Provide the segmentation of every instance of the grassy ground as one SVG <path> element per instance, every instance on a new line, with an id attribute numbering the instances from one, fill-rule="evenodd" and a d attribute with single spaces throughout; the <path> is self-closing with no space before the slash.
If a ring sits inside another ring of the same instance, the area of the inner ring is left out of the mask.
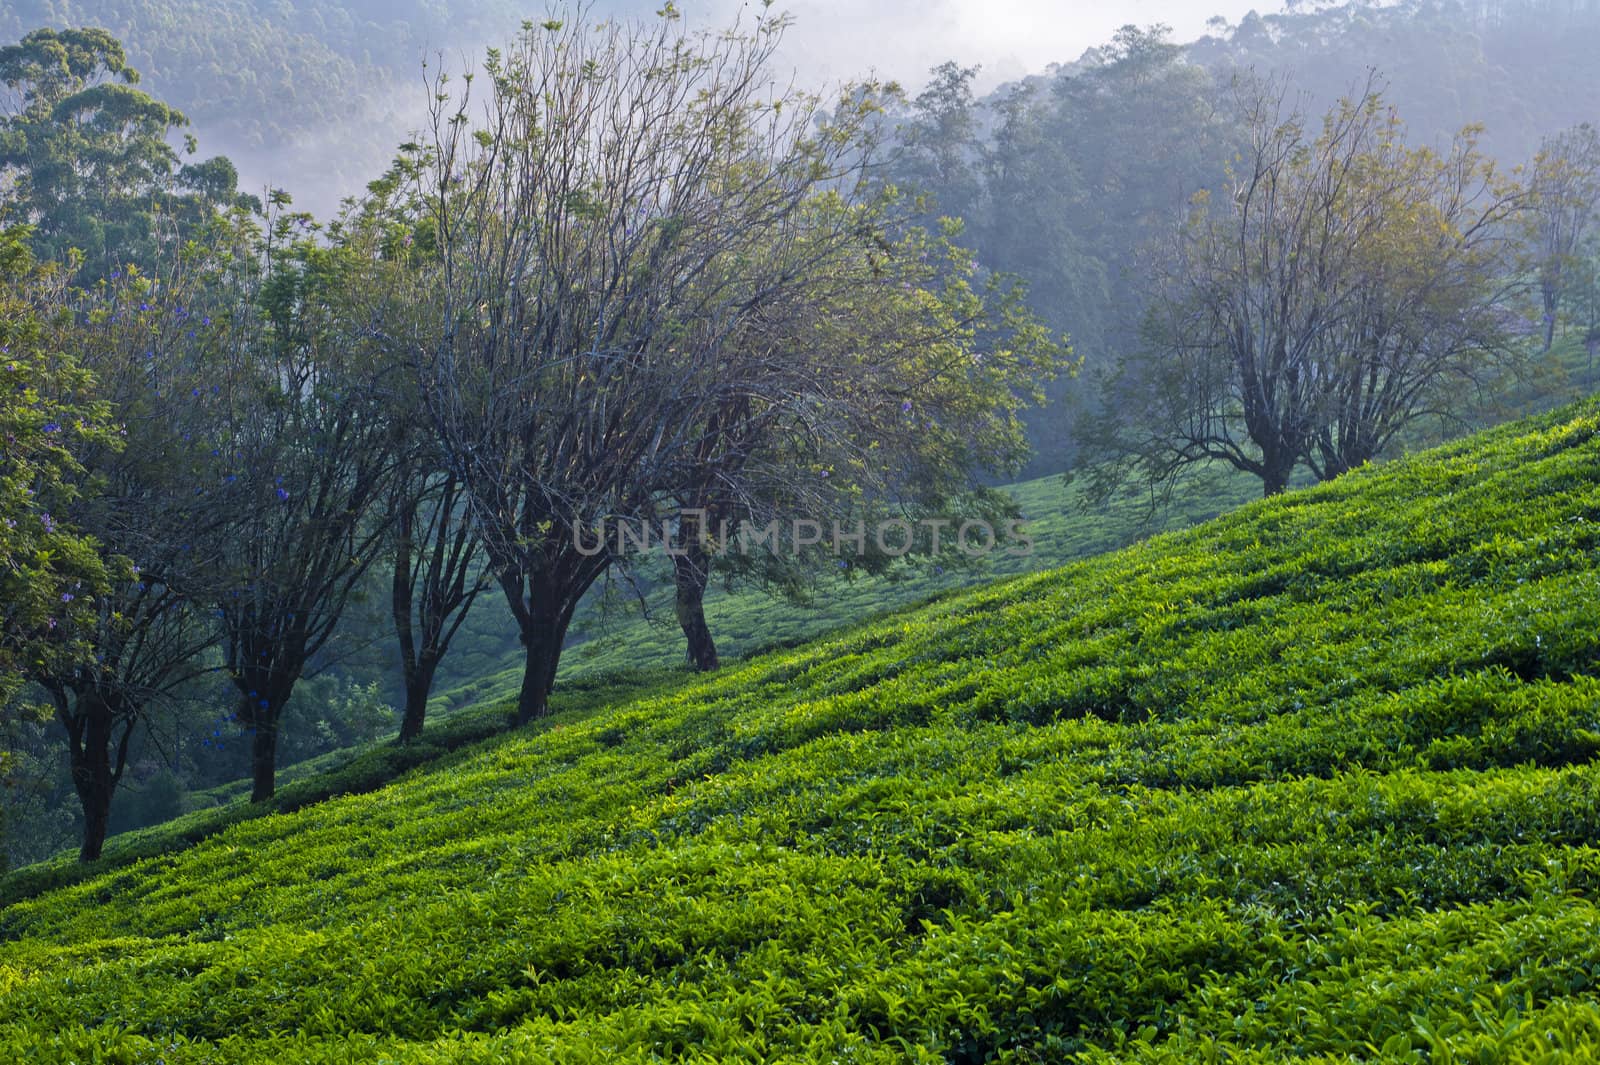
<path id="1" fill-rule="evenodd" d="M 0 1059 L 39 1062 L 1019 1061 L 1569 1061 L 1600 1057 L 1600 849 L 1600 404 L 1588 403 L 1066 567 L 966 592 L 702 679 L 679 677 L 528 733 L 467 744 L 386 787 L 235 825 L 193 846 L 13 902 L 0 917 Z"/>

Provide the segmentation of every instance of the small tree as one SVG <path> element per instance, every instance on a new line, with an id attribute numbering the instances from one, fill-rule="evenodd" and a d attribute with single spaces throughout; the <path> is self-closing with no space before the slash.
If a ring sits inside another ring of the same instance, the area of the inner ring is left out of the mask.
<path id="1" fill-rule="evenodd" d="M 794 592 L 841 562 L 853 573 L 885 570 L 904 545 L 886 549 L 872 533 L 856 541 L 848 555 L 832 539 L 891 516 L 918 518 L 946 514 L 956 503 L 983 508 L 962 518 L 998 519 L 1007 509 L 978 489 L 977 477 L 1015 471 L 1027 451 L 1017 412 L 1055 372 L 1065 351 L 1025 309 L 1019 289 L 994 279 L 979 283 L 974 259 L 945 235 L 905 226 L 905 201 L 891 190 L 871 201 L 849 206 L 830 196 L 814 206 L 775 262 L 778 277 L 762 280 L 760 310 L 715 358 L 700 360 L 706 376 L 696 387 L 711 400 L 669 492 L 688 529 L 673 555 L 677 615 L 695 669 L 715 669 L 719 658 L 704 612 L 704 596 L 713 569 Z M 743 528 L 816 521 L 824 541 L 809 552 L 787 543 L 784 556 L 728 550 Z"/>
<path id="2" fill-rule="evenodd" d="M 1219 460 L 1260 477 L 1266 495 L 1282 491 L 1295 467 L 1305 461 L 1319 477 L 1331 477 L 1376 456 L 1419 418 L 1451 415 L 1451 388 L 1477 379 L 1507 348 L 1515 327 L 1513 218 L 1523 197 L 1476 149 L 1473 129 L 1464 130 L 1444 156 L 1404 145 L 1403 128 L 1369 81 L 1364 93 L 1333 108 L 1313 138 L 1296 111 L 1285 114 L 1281 97 L 1254 85 L 1242 98 L 1252 145 L 1227 188 L 1200 198 L 1170 246 L 1143 327 L 1143 351 L 1125 363 L 1106 406 L 1124 419 L 1119 445 L 1159 482 L 1194 461 Z"/>
<path id="3" fill-rule="evenodd" d="M 490 585 L 481 560 L 461 482 L 422 457 L 413 455 L 397 475 L 389 509 L 393 525 L 391 607 L 401 658 L 406 700 L 398 739 L 404 744 L 420 737 L 437 669 L 478 595 Z"/>
<path id="4" fill-rule="evenodd" d="M 376 509 L 388 498 L 397 442 L 392 391 L 375 337 L 378 325 L 355 309 L 371 305 L 359 289 L 370 277 L 370 251 L 357 244 L 314 242 L 310 217 L 282 211 L 271 219 L 264 246 L 241 254 L 230 277 L 238 281 L 214 316 L 230 321 L 213 362 L 219 407 L 212 443 L 215 513 L 225 515 L 211 544 L 219 571 L 215 594 L 225 667 L 240 696 L 238 720 L 250 734 L 254 801 L 269 799 L 274 791 L 279 727 L 294 686 L 333 639 L 343 612 L 382 550 L 388 519 Z"/>

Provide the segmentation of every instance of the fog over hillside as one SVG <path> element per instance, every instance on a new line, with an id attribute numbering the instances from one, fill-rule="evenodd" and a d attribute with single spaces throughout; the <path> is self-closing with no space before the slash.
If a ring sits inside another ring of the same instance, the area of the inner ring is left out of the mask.
<path id="1" fill-rule="evenodd" d="M 1600 24 L 1586 4 L 1552 0 L 1256 5 L 1240 0 L 1143 0 L 1115 5 L 1039 0 L 898 0 L 860 5 L 841 0 L 797 0 L 777 6 L 794 18 L 776 67 L 815 87 L 872 74 L 898 81 L 914 94 L 927 83 L 929 69 L 947 60 L 978 69 L 970 84 L 978 95 L 1071 64 L 1108 43 L 1120 26 L 1168 26 L 1173 42 L 1193 42 L 1189 57 L 1206 65 L 1290 69 L 1320 98 L 1350 85 L 1371 65 L 1383 71 L 1414 134 L 1434 138 L 1470 120 L 1487 125 L 1486 145 L 1508 159 L 1526 158 L 1543 133 L 1590 119 L 1596 97 L 1587 75 Z M 463 70 L 490 45 L 504 42 L 523 19 L 549 10 L 508 0 L 292 1 L 268 7 L 245 0 L 17 0 L 0 8 L 0 39 L 13 40 L 41 25 L 103 25 L 124 40 L 148 90 L 186 110 L 205 154 L 226 153 L 239 165 L 245 188 L 287 188 L 301 205 L 325 214 L 344 196 L 360 192 L 424 115 L 423 63 Z M 755 15 L 748 0 L 703 0 L 678 6 L 688 24 L 712 28 Z M 661 7 L 655 0 L 600 0 L 589 12 L 646 18 Z"/>
<path id="2" fill-rule="evenodd" d="M 801 84 L 819 87 L 872 74 L 897 81 L 913 94 L 926 83 L 929 69 L 950 58 L 979 69 L 974 84 L 983 91 L 1077 58 L 1086 50 L 1107 41 L 1120 25 L 1170 25 L 1175 40 L 1192 41 L 1205 33 L 1207 22 L 1220 17 L 1232 22 L 1254 9 L 1246 0 L 1143 0 L 1115 5 L 1039 0 L 944 0 L 931 4 L 899 0 L 861 4 L 841 0 L 801 0 L 781 7 L 793 14 L 779 62 Z M 246 187 L 276 186 L 291 189 L 300 203 L 321 214 L 333 209 L 341 197 L 355 193 L 385 164 L 391 149 L 425 118 L 424 62 L 460 70 L 515 28 L 515 17 L 500 18 L 505 30 L 491 38 L 416 41 L 409 54 L 388 59 L 389 71 L 369 71 L 370 83 L 352 113 L 331 127 L 295 131 L 274 144 L 229 143 L 227 136 L 207 138 L 207 146 L 230 155 L 240 166 Z M 684 18 L 709 29 L 724 26 L 752 7 L 747 0 L 683 4 Z M 649 16 L 659 4 L 633 1 L 598 5 L 624 15 Z"/>

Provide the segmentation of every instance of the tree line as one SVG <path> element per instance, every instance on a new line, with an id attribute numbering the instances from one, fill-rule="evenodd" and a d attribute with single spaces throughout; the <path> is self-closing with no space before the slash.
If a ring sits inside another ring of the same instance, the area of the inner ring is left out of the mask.
<path id="1" fill-rule="evenodd" d="M 914 100 L 881 82 L 851 83 L 830 97 L 776 86 L 771 65 L 786 21 L 772 14 L 720 35 L 686 30 L 669 9 L 654 22 L 533 22 L 470 77 L 431 76 L 428 121 L 359 197 L 326 222 L 296 210 L 288 195 L 242 196 L 230 163 L 168 146 L 185 119 L 141 91 L 118 41 L 103 30 L 38 31 L 0 52 L 0 78 L 17 99 L 0 132 L 6 194 L 5 267 L 5 620 L 0 655 L 14 717 L 34 695 L 65 739 L 85 822 L 84 858 L 97 855 L 133 736 L 155 706 L 209 674 L 235 689 L 226 724 L 248 740 L 254 799 L 272 796 L 290 696 L 326 660 L 365 590 L 383 586 L 404 690 L 401 741 L 420 735 L 434 678 L 474 602 L 503 600 L 524 653 L 515 722 L 544 715 L 574 611 L 597 581 L 638 577 L 639 555 L 603 531 L 624 524 L 672 530 L 675 612 L 694 668 L 720 663 L 703 602 L 713 579 L 798 590 L 835 565 L 881 573 L 899 554 L 865 535 L 847 561 L 820 535 L 753 552 L 728 549 L 745 534 L 801 517 L 852 529 L 891 519 L 933 530 L 915 549 L 953 551 L 940 522 L 1016 515 L 996 483 L 1041 449 L 1104 494 L 1135 480 L 1163 490 L 1198 463 L 1227 463 L 1281 492 L 1298 470 L 1326 479 L 1393 451 L 1421 426 L 1461 418 L 1463 390 L 1486 387 L 1593 302 L 1600 137 L 1586 124 L 1549 137 L 1525 167 L 1498 164 L 1470 124 L 1441 146 L 1419 146 L 1372 72 L 1325 112 L 1280 79 L 1202 69 L 1156 31 L 1129 29 L 1051 81 L 1028 81 L 984 107 L 971 94 L 972 70 L 945 63 Z M 1076 365 L 1059 328 L 1098 346 L 1077 417 L 1041 423 L 1038 405 Z M 996 262 L 1026 276 L 1043 314 Z"/>
<path id="2" fill-rule="evenodd" d="M 0 658 L 13 695 L 24 682 L 60 726 L 84 817 L 83 860 L 99 856 L 132 735 L 153 707 L 205 672 L 221 672 L 236 691 L 230 721 L 248 737 L 255 801 L 272 797 L 285 707 L 370 573 L 386 570 L 407 695 L 401 740 L 419 734 L 434 673 L 471 603 L 487 593 L 505 597 L 527 659 L 514 721 L 544 715 L 572 612 L 594 582 L 639 560 L 592 531 L 621 520 L 677 527 L 691 549 L 674 560 L 680 617 L 696 666 L 718 664 L 701 599 L 716 564 L 732 579 L 792 578 L 828 563 L 817 544 L 741 557 L 716 541 L 787 514 L 842 521 L 1007 509 L 982 480 L 1014 469 L 1025 449 L 1017 414 L 1066 356 L 1064 344 L 1029 315 L 1017 285 L 983 270 L 946 227 L 918 225 L 914 201 L 882 176 L 882 114 L 893 87 L 861 82 L 829 97 L 774 87 L 770 64 L 785 21 L 768 15 L 722 34 L 689 31 L 669 12 L 652 22 L 542 21 L 489 55 L 480 75 L 431 82 L 431 121 L 364 194 L 325 224 L 294 208 L 288 196 L 240 197 L 228 179 L 196 189 L 192 166 L 164 146 L 177 117 L 137 90 L 119 44 L 104 31 L 39 31 L 0 53 L 0 73 L 21 104 L 5 129 L 12 193 L 5 231 L 6 456 L 5 613 Z M 138 234 L 48 259 L 90 226 Z M 97 170 L 95 151 L 139 170 Z"/>

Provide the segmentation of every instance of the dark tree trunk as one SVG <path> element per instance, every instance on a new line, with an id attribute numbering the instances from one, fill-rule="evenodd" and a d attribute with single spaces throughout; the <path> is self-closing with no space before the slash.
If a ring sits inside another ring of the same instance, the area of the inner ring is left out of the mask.
<path id="1" fill-rule="evenodd" d="M 709 582 L 709 559 L 705 551 L 697 544 L 683 547 L 683 553 L 673 556 L 676 590 L 676 615 L 686 639 L 687 662 L 697 671 L 705 672 L 717 670 L 720 664 L 714 639 L 707 623 L 704 610 L 704 595 Z"/>
<path id="2" fill-rule="evenodd" d="M 100 857 L 108 831 L 111 804 L 127 760 L 132 733 L 138 719 L 137 707 L 107 697 L 103 692 L 92 687 L 76 690 L 57 685 L 50 689 L 59 720 L 68 733 L 70 774 L 84 815 L 84 829 L 79 858 L 83 862 L 92 862 Z"/>
<path id="3" fill-rule="evenodd" d="M 112 792 L 108 789 L 96 794 L 92 799 L 80 792 L 85 817 L 83 837 L 79 857 L 80 863 L 90 863 L 100 858 L 108 831 L 111 796 Z"/>
<path id="4" fill-rule="evenodd" d="M 1293 473 L 1294 462 L 1274 459 L 1265 462 L 1260 473 L 1263 485 L 1263 497 L 1270 498 L 1285 491 Z"/>
<path id="5" fill-rule="evenodd" d="M 74 738 L 71 753 L 71 773 L 84 815 L 84 825 L 79 862 L 92 862 L 100 857 L 108 830 L 110 809 L 116 782 L 110 754 L 112 726 L 110 709 L 95 696 L 80 698 L 81 730 Z"/>
<path id="6" fill-rule="evenodd" d="M 255 722 L 251 746 L 252 779 L 253 783 L 251 799 L 252 803 L 264 803 L 274 796 L 277 747 L 278 713 L 275 708 L 267 712 L 257 712 L 254 718 Z"/>
<path id="7" fill-rule="evenodd" d="M 574 611 L 586 592 L 610 564 L 607 557 L 585 554 L 570 545 L 557 543 L 553 561 L 547 561 L 537 573 L 525 576 L 525 571 L 507 565 L 497 577 L 519 625 L 519 636 L 525 650 L 525 669 L 514 722 L 519 727 L 549 713 L 549 696 L 553 689 L 563 645 Z"/>
<path id="8" fill-rule="evenodd" d="M 566 625 L 554 618 L 534 618 L 521 634 L 526 649 L 525 672 L 518 702 L 515 722 L 519 727 L 549 713 L 549 699 L 559 661 Z"/>
<path id="9" fill-rule="evenodd" d="M 438 662 L 438 658 L 424 654 L 415 664 L 406 670 L 405 680 L 406 698 L 399 738 L 400 743 L 410 743 L 420 737 L 425 721 L 428 702 Z"/>

